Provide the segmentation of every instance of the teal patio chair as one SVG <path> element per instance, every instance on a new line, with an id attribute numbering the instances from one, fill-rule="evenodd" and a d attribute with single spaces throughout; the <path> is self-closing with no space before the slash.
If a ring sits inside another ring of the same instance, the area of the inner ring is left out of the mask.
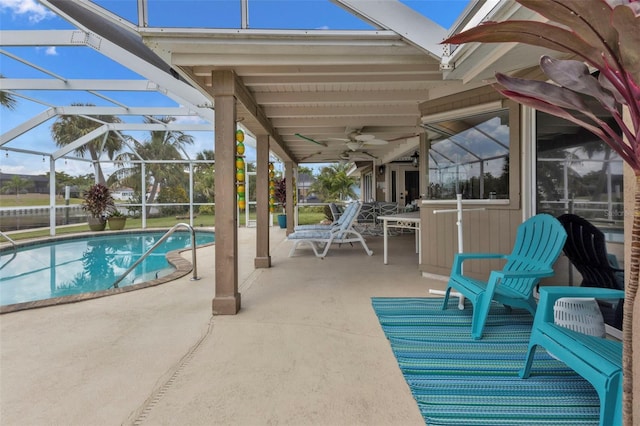
<path id="1" fill-rule="evenodd" d="M 518 227 L 514 246 L 511 254 L 475 253 L 460 253 L 455 256 L 450 277 L 444 298 L 443 310 L 447 308 L 449 295 L 452 288 L 468 298 L 473 306 L 471 335 L 475 339 L 481 339 L 492 299 L 509 307 L 522 307 L 535 316 L 536 302 L 533 297 L 533 289 L 542 278 L 554 275 L 553 265 L 561 252 L 567 237 L 566 231 L 557 219 L 547 214 L 539 214 L 527 220 Z M 492 270 L 487 281 L 472 278 L 463 274 L 463 262 L 472 259 L 505 259 L 506 262 L 502 270 Z"/>
<path id="2" fill-rule="evenodd" d="M 537 346 L 541 346 L 556 358 L 561 361 L 591 383 L 598 395 L 600 402 L 600 426 L 617 426 L 622 424 L 623 375 L 622 370 L 622 342 L 615 339 L 590 335 L 556 324 L 554 307 L 559 299 L 571 298 L 623 299 L 625 295 L 624 291 L 615 289 L 587 287 L 553 286 L 540 287 L 540 304 L 534 320 L 524 367 L 519 373 L 520 377 L 525 379 L 530 377 Z M 580 316 L 579 312 L 573 316 Z"/>

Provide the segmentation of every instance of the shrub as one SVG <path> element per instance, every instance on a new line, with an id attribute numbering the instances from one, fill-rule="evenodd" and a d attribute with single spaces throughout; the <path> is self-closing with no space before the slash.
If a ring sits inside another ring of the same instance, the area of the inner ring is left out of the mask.
<path id="1" fill-rule="evenodd" d="M 114 200 L 110 192 L 109 188 L 102 184 L 98 183 L 92 186 L 86 191 L 84 192 L 83 197 L 82 209 L 88 212 L 93 218 L 101 218 L 108 213 L 109 210 L 115 208 Z"/>

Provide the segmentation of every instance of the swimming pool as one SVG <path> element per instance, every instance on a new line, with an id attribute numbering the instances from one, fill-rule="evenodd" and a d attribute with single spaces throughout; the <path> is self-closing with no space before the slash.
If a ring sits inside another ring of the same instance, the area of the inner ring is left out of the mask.
<path id="1" fill-rule="evenodd" d="M 33 307 L 81 300 L 129 290 L 145 282 L 154 281 L 173 273 L 175 269 L 167 260 L 167 253 L 186 248 L 191 246 L 191 234 L 187 232 L 175 232 L 119 283 L 118 288 L 113 288 L 113 284 L 123 273 L 164 235 L 164 231 L 129 231 L 122 233 L 112 233 L 101 235 L 64 237 L 37 243 L 29 243 L 18 246 L 18 250 L 2 249 L 0 264 L 0 304 L 3 312 L 17 310 L 8 308 L 25 308 L 21 305 L 35 303 Z M 214 242 L 214 232 L 197 231 L 196 236 L 196 246 Z"/>

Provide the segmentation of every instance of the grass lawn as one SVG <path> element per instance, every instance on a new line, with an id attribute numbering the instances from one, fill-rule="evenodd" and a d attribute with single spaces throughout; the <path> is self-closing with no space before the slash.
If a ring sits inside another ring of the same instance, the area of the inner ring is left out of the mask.
<path id="1" fill-rule="evenodd" d="M 19 196 L 3 194 L 0 198 L 0 207 L 22 207 L 49 206 L 49 194 L 20 194 Z M 188 214 L 178 219 L 174 216 L 147 218 L 146 224 L 148 228 L 169 228 L 178 223 L 189 223 Z M 321 222 L 325 217 L 321 207 L 317 208 L 300 208 L 298 218 L 299 224 L 312 224 Z M 49 229 L 40 228 L 36 230 L 26 230 L 22 232 L 11 233 L 10 238 L 17 240 L 49 236 Z M 87 224 L 59 226 L 56 229 L 56 235 L 83 232 L 88 232 L 89 228 Z M 194 227 L 215 227 L 215 215 L 198 214 L 194 219 Z M 125 229 L 142 229 L 142 218 L 128 218 Z M 56 197 L 56 205 L 65 205 L 65 200 L 61 197 Z M 82 198 L 70 199 L 70 204 L 82 204 Z M 245 225 L 245 214 L 241 213 L 239 218 L 241 227 Z M 249 216 L 250 220 L 255 220 L 255 212 L 251 212 Z M 277 214 L 273 213 L 274 225 L 277 226 Z"/>
<path id="2" fill-rule="evenodd" d="M 169 228 L 178 223 L 188 223 L 189 219 L 177 219 L 174 217 L 147 218 L 147 228 Z M 31 231 L 27 230 L 20 232 L 11 233 L 10 238 L 17 240 L 50 236 L 48 229 L 39 228 Z M 56 228 L 56 235 L 83 232 L 89 232 L 89 228 L 87 224 L 60 226 Z M 299 224 L 309 224 L 318 223 L 324 219 L 324 214 L 320 213 L 307 212 L 299 214 Z M 194 228 L 215 226 L 215 215 L 197 215 L 194 219 Z M 138 229 L 142 228 L 142 219 L 138 218 L 128 218 L 126 224 L 125 229 Z M 240 219 L 241 226 L 244 226 L 244 214 Z M 277 227 L 277 218 L 274 214 L 274 223 Z M 251 215 L 255 220 L 255 215 Z"/>
<path id="3" fill-rule="evenodd" d="M 0 194 L 0 207 L 22 207 L 45 206 L 49 206 L 49 194 L 21 194 L 17 196 L 14 194 Z M 66 205 L 63 197 L 56 197 L 55 205 L 62 206 Z M 73 198 L 69 200 L 71 205 L 83 203 L 81 198 Z"/>

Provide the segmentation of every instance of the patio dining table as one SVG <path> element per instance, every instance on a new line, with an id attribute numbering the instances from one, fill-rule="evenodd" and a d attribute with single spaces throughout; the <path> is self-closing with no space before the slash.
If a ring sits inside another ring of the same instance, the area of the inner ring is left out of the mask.
<path id="1" fill-rule="evenodd" d="M 378 216 L 377 219 L 383 221 L 384 251 L 383 259 L 384 264 L 388 264 L 388 232 L 389 228 L 410 229 L 415 231 L 415 236 L 416 252 L 418 255 L 418 263 L 421 264 L 421 236 L 420 215 L 420 211 L 406 212 L 392 215 Z"/>

